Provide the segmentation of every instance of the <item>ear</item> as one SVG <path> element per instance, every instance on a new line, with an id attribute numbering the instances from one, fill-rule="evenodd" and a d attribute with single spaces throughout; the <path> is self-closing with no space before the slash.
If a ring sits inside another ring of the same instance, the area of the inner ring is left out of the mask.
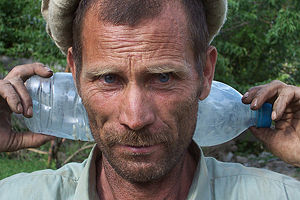
<path id="1" fill-rule="evenodd" d="M 75 84 L 76 80 L 76 67 L 73 55 L 72 48 L 71 46 L 69 49 L 68 47 L 67 58 L 67 62 L 70 68 L 74 81 Z"/>
<path id="2" fill-rule="evenodd" d="M 209 47 L 206 54 L 206 63 L 203 69 L 202 84 L 202 90 L 201 94 L 199 98 L 201 100 L 203 100 L 209 95 L 213 78 L 214 78 L 215 67 L 217 59 L 217 51 L 215 47 L 213 46 L 209 46 Z"/>
<path id="3" fill-rule="evenodd" d="M 69 66 L 73 77 L 74 83 L 77 89 L 77 90 L 79 94 L 80 89 L 79 91 L 79 88 L 77 84 L 78 84 L 76 77 L 76 66 L 73 55 L 72 48 L 71 46 L 69 49 L 68 47 L 67 60 L 68 66 Z"/>

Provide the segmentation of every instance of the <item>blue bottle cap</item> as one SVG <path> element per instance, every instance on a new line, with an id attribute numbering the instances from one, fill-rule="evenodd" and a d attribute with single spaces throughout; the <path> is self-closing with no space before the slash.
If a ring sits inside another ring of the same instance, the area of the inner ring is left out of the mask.
<path id="1" fill-rule="evenodd" d="M 256 116 L 257 122 L 256 127 L 261 128 L 269 128 L 271 126 L 272 118 L 271 120 L 272 108 L 272 104 L 268 103 L 264 103 L 260 109 L 256 112 Z"/>

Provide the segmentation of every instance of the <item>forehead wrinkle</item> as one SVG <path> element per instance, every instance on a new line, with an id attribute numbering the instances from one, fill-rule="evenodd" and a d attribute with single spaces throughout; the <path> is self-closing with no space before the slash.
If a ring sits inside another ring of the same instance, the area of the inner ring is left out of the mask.
<path id="1" fill-rule="evenodd" d="M 123 52 L 129 51 L 142 52 L 150 51 L 163 50 L 182 51 L 186 46 L 188 42 L 187 39 L 182 36 L 178 37 L 171 35 L 152 34 L 146 33 L 148 34 L 141 33 L 137 34 L 120 32 L 117 34 L 111 34 L 103 33 L 96 38 L 101 38 L 101 42 L 97 46 L 97 50 L 101 51 L 105 50 L 111 50 Z"/>

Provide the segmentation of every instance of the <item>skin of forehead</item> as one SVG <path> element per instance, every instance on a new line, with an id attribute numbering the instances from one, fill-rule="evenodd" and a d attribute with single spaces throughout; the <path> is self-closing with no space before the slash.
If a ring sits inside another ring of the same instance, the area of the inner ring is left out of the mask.
<path id="1" fill-rule="evenodd" d="M 124 63 L 124 65 L 128 65 L 128 62 L 140 62 L 139 64 L 143 63 L 144 60 L 150 60 L 158 62 L 161 60 L 168 60 L 178 64 L 187 65 L 192 64 L 185 61 L 189 60 L 190 62 L 193 60 L 190 46 L 188 44 L 186 16 L 182 7 L 179 3 L 170 3 L 165 5 L 161 13 L 156 17 L 152 19 L 141 20 L 140 23 L 133 27 L 130 27 L 125 25 L 115 26 L 107 22 L 100 21 L 96 9 L 90 9 L 86 14 L 83 26 L 82 42 L 83 40 L 82 60 L 85 65 L 97 67 L 101 61 Z M 96 49 L 88 49 L 95 45 L 97 44 Z M 138 70 L 138 67 L 143 65 L 136 65 L 134 70 Z M 96 57 L 96 63 L 90 63 L 91 60 L 95 61 Z M 83 72 L 85 68 L 83 65 Z"/>

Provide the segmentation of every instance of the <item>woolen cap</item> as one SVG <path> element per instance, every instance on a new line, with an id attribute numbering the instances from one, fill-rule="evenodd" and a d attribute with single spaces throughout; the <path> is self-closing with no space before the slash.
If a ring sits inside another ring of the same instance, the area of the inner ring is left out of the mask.
<path id="1" fill-rule="evenodd" d="M 46 21 L 46 30 L 49 35 L 55 43 L 60 50 L 66 55 L 68 48 L 72 46 L 72 24 L 75 12 L 79 4 L 80 0 L 42 0 L 42 5 L 41 10 L 43 17 Z M 226 18 L 227 8 L 227 0 L 202 0 L 204 4 L 206 13 L 207 24 L 209 33 L 209 42 L 211 43 L 214 38 L 219 32 L 224 23 Z"/>

